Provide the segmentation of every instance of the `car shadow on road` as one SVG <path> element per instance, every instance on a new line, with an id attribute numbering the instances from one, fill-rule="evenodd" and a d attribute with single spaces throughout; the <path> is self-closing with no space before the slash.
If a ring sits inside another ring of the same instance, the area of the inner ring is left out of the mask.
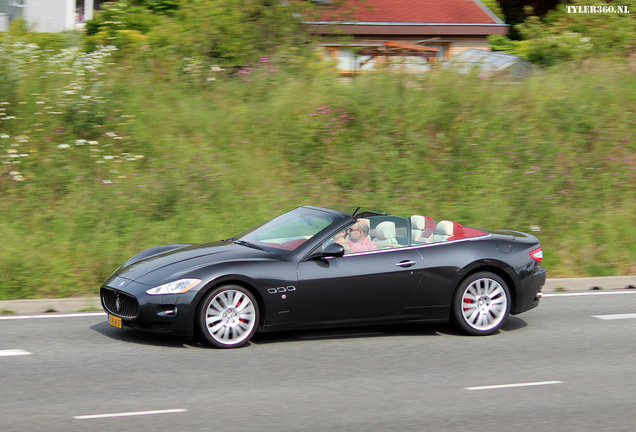
<path id="1" fill-rule="evenodd" d="M 501 327 L 500 331 L 506 332 L 511 331 L 517 330 L 522 328 L 527 327 L 528 324 L 522 319 L 516 316 L 509 316 L 505 324 Z"/>
<path id="2" fill-rule="evenodd" d="M 438 336 L 449 331 L 449 324 L 399 324 L 397 325 L 388 325 L 365 327 L 332 328 L 326 329 L 297 330 L 268 333 L 258 333 L 252 338 L 251 343 L 258 345 L 264 345 L 278 343 L 292 343 L 301 341 L 318 340 L 354 339 L 371 338 L 404 337 L 414 336 L 417 337 L 423 337 Z"/>
<path id="3" fill-rule="evenodd" d="M 465 334 L 449 323 L 435 323 L 419 324 L 401 324 L 376 326 L 282 331 L 269 333 L 257 333 L 247 345 L 266 345 L 280 343 L 291 343 L 303 341 L 315 340 L 359 339 L 366 338 L 408 337 L 454 336 L 463 337 L 472 337 Z M 152 333 L 130 328 L 117 329 L 104 322 L 91 326 L 91 329 L 109 338 L 124 342 L 145 345 L 159 346 L 169 348 L 214 348 L 196 340 L 167 334 Z M 515 316 L 510 316 L 499 332 L 506 332 L 513 331 L 528 326 L 525 321 Z"/>
<path id="4" fill-rule="evenodd" d="M 442 335 L 462 337 L 474 337 L 460 330 L 454 325 L 450 323 L 444 323 L 440 324 L 422 324 L 422 326 L 427 326 L 435 331 L 437 335 Z M 494 335 L 504 332 L 514 331 L 526 327 L 527 323 L 522 319 L 515 316 L 509 316 L 505 324 L 501 327 L 499 331 L 495 332 Z"/>
<path id="5" fill-rule="evenodd" d="M 143 345 L 159 346 L 169 348 L 186 348 L 190 346 L 196 346 L 197 344 L 192 342 L 185 338 L 171 335 L 148 332 L 132 328 L 127 328 L 119 329 L 112 326 L 105 322 L 101 322 L 92 326 L 89 328 L 109 338 L 120 341 L 125 342 Z"/>

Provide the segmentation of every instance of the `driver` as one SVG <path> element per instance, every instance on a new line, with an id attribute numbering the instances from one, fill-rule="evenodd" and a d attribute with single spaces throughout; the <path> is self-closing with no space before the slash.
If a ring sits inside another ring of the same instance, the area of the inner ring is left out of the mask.
<path id="1" fill-rule="evenodd" d="M 373 250 L 377 249 L 376 245 L 371 240 L 369 237 L 369 226 L 365 221 L 359 220 L 346 230 L 338 234 L 334 237 L 334 241 L 345 246 L 345 248 L 349 247 L 351 252 L 355 252 Z M 347 233 L 350 241 L 349 242 L 346 238 Z"/>

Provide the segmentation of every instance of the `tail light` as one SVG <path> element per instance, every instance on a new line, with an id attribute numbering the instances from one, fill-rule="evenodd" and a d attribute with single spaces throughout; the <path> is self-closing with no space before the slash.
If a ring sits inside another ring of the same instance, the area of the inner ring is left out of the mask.
<path id="1" fill-rule="evenodd" d="M 543 257 L 543 252 L 541 247 L 537 247 L 539 248 L 533 250 L 529 253 L 532 259 L 540 263 L 542 263 Z"/>

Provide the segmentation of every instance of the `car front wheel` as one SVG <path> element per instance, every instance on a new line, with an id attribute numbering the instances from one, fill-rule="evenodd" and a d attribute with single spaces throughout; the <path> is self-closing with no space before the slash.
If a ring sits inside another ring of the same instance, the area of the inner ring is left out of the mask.
<path id="1" fill-rule="evenodd" d="M 453 317 L 459 328 L 470 335 L 487 335 L 495 333 L 504 323 L 509 315 L 510 307 L 510 293 L 506 283 L 498 276 L 489 272 L 480 272 L 472 275 L 462 281 L 455 294 L 453 302 Z"/>
<path id="2" fill-rule="evenodd" d="M 242 346 L 248 342 L 257 330 L 259 319 L 259 309 L 256 300 L 248 290 L 238 285 L 226 285 L 213 290 L 204 297 L 198 316 L 198 323 L 203 339 L 214 346 L 220 348 L 236 348 Z"/>

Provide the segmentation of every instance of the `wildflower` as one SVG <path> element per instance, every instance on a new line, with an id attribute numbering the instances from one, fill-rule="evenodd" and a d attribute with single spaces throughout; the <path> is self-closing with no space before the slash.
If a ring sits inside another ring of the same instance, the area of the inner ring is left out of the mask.
<path id="1" fill-rule="evenodd" d="M 57 145 L 57 148 L 61 149 L 65 149 L 71 147 L 68 144 L 64 143 Z"/>

